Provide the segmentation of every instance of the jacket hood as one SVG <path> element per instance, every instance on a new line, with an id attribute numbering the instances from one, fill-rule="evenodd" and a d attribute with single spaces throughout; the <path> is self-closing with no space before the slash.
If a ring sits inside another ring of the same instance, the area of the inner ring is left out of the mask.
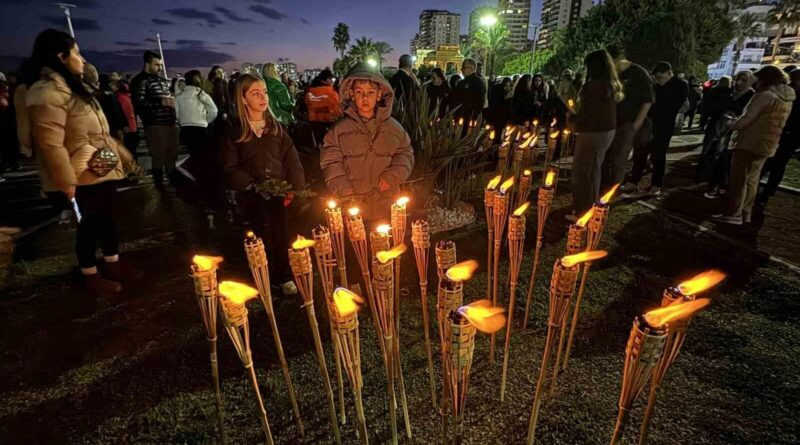
<path id="1" fill-rule="evenodd" d="M 788 85 L 784 84 L 774 85 L 769 87 L 768 90 L 775 94 L 780 100 L 787 102 L 792 102 L 796 97 L 795 90 Z"/>
<path id="2" fill-rule="evenodd" d="M 378 100 L 377 107 L 376 117 L 381 121 L 388 119 L 391 115 L 394 98 L 394 92 L 388 81 L 379 73 L 370 68 L 367 64 L 362 62 L 357 64 L 350 70 L 340 86 L 339 93 L 343 107 L 345 113 L 355 117 L 357 113 L 356 107 L 351 96 L 350 92 L 356 80 L 368 80 L 380 84 L 383 92 L 382 97 Z"/>

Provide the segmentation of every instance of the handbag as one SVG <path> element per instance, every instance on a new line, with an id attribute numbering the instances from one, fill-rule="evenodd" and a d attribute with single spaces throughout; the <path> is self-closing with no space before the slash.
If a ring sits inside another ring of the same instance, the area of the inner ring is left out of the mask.
<path id="1" fill-rule="evenodd" d="M 98 148 L 92 155 L 87 164 L 87 168 L 95 175 L 99 177 L 103 177 L 110 173 L 115 168 L 119 161 L 118 155 L 108 148 Z"/>

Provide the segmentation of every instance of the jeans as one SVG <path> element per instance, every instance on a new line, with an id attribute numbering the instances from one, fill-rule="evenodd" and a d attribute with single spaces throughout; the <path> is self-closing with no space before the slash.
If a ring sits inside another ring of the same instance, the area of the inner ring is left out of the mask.
<path id="1" fill-rule="evenodd" d="M 90 185 L 81 185 L 76 188 L 75 199 L 82 217 L 77 229 L 76 240 L 76 251 L 79 264 L 82 269 L 96 267 L 96 241 L 100 239 L 100 245 L 104 256 L 111 256 L 119 254 L 119 249 L 115 223 L 113 216 L 113 207 L 117 185 L 116 181 L 106 181 L 101 183 Z"/>
<path id="2" fill-rule="evenodd" d="M 758 188 L 761 170 L 768 157 L 741 150 L 734 150 L 733 157 L 731 163 L 731 175 L 730 184 L 727 194 L 729 198 L 726 216 L 736 216 L 751 215 L 753 206 Z"/>
<path id="3" fill-rule="evenodd" d="M 608 149 L 603 162 L 602 169 L 601 187 L 605 189 L 623 181 L 627 168 L 627 155 L 633 150 L 636 133 L 632 123 L 628 123 L 620 126 L 616 129 L 611 145 Z"/>
<path id="4" fill-rule="evenodd" d="M 599 197 L 600 191 L 601 169 L 606 154 L 615 136 L 616 129 L 604 132 L 578 133 L 575 145 L 571 181 L 574 211 L 579 214 L 586 212 L 595 202 Z"/>
<path id="5" fill-rule="evenodd" d="M 638 184 L 641 181 L 644 170 L 647 164 L 648 155 L 653 166 L 652 175 L 652 186 L 657 187 L 662 187 L 666 166 L 666 156 L 672 136 L 674 131 L 672 127 L 667 128 L 665 125 L 660 126 L 656 125 L 653 129 L 653 138 L 650 143 L 643 147 L 634 147 L 633 165 L 630 182 Z"/>
<path id="6" fill-rule="evenodd" d="M 147 143 L 152 159 L 152 169 L 155 182 L 162 182 L 164 170 L 168 175 L 173 172 L 177 160 L 178 140 L 178 130 L 176 126 L 170 125 L 150 125 L 145 127 L 145 132 Z"/>

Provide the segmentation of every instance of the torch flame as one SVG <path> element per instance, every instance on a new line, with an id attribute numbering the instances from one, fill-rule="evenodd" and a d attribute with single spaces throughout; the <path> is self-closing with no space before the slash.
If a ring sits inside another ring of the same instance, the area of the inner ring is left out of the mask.
<path id="1" fill-rule="evenodd" d="M 573 108 L 575 103 L 574 104 L 574 100 L 570 99 L 569 98 L 568 103 L 569 108 Z"/>
<path id="2" fill-rule="evenodd" d="M 334 200 L 329 200 L 327 203 L 327 207 L 330 209 L 335 209 L 338 205 L 336 201 Z"/>
<path id="3" fill-rule="evenodd" d="M 523 139 L 527 139 L 531 136 L 530 132 L 525 132 L 522 136 Z"/>
<path id="4" fill-rule="evenodd" d="M 594 208 L 591 208 L 582 216 L 577 220 L 576 225 L 580 227 L 585 227 L 588 222 L 591 218 L 594 212 Z"/>
<path id="5" fill-rule="evenodd" d="M 494 129 L 491 129 L 489 133 L 489 138 L 490 140 L 494 140 L 496 135 L 496 133 Z"/>
<path id="6" fill-rule="evenodd" d="M 514 182 L 514 177 L 512 176 L 502 183 L 500 187 L 500 191 L 501 193 L 505 193 L 513 186 Z"/>
<path id="7" fill-rule="evenodd" d="M 397 258 L 405 252 L 406 252 L 407 248 L 405 244 L 401 244 L 391 248 L 390 250 L 386 251 L 380 251 L 376 253 L 376 257 L 381 264 L 385 264 L 394 259 Z"/>
<path id="8" fill-rule="evenodd" d="M 619 187 L 621 185 L 618 183 L 613 186 L 607 193 L 600 198 L 600 203 L 605 204 L 607 204 L 611 199 Z"/>
<path id="9" fill-rule="evenodd" d="M 537 120 L 533 120 L 532 123 L 534 127 L 538 127 L 539 123 L 539 121 Z"/>
<path id="10" fill-rule="evenodd" d="M 499 175 L 491 179 L 488 183 L 486 187 L 486 190 L 495 190 L 502 179 L 503 178 Z"/>
<path id="11" fill-rule="evenodd" d="M 214 256 L 194 255 L 192 259 L 193 264 L 201 271 L 207 271 L 213 268 L 217 267 L 217 265 L 223 261 L 223 257 L 218 256 Z"/>
<path id="12" fill-rule="evenodd" d="M 530 176 L 532 175 L 532 171 L 529 169 L 525 169 L 523 172 L 523 176 Z"/>
<path id="13" fill-rule="evenodd" d="M 391 229 L 391 226 L 387 224 L 382 224 L 376 227 L 376 232 L 380 234 L 384 235 L 388 234 Z"/>
<path id="14" fill-rule="evenodd" d="M 395 204 L 399 206 L 405 206 L 410 202 L 410 198 L 406 196 L 405 196 L 398 198 Z"/>
<path id="15" fill-rule="evenodd" d="M 689 280 L 678 285 L 678 288 L 683 295 L 694 295 L 704 291 L 714 286 L 723 280 L 726 276 L 724 273 L 718 270 L 709 270 L 698 275 Z"/>
<path id="16" fill-rule="evenodd" d="M 255 233 L 252 231 L 247 231 L 246 234 L 246 239 L 254 239 L 255 237 Z"/>
<path id="17" fill-rule="evenodd" d="M 572 267 L 582 262 L 591 261 L 605 257 L 607 255 L 607 251 L 600 250 L 598 251 L 590 251 L 582 252 L 577 254 L 566 256 L 561 258 L 561 264 L 566 267 Z"/>
<path id="18" fill-rule="evenodd" d="M 457 282 L 462 282 L 470 279 L 475 271 L 478 267 L 478 262 L 474 260 L 468 260 L 456 264 L 448 269 L 446 272 L 446 276 L 449 280 Z"/>
<path id="19" fill-rule="evenodd" d="M 225 298 L 237 304 L 242 304 L 258 295 L 258 290 L 247 285 L 241 283 L 230 281 L 223 281 L 219 283 L 219 293 Z"/>
<path id="20" fill-rule="evenodd" d="M 358 304 L 363 304 L 364 302 L 363 298 L 348 289 L 341 287 L 335 289 L 333 295 L 333 299 L 339 315 L 344 317 L 350 315 L 358 310 Z"/>
<path id="21" fill-rule="evenodd" d="M 522 148 L 526 148 L 530 146 L 535 140 L 536 138 L 536 134 L 528 136 L 528 132 L 522 137 L 526 139 L 520 146 Z"/>
<path id="22" fill-rule="evenodd" d="M 568 136 L 570 134 L 570 130 L 569 129 L 565 129 L 564 128 L 563 133 L 564 136 Z"/>
<path id="23" fill-rule="evenodd" d="M 526 202 L 513 211 L 513 215 L 516 216 L 520 216 L 524 214 L 524 213 L 528 208 L 530 204 L 529 202 Z"/>
<path id="24" fill-rule="evenodd" d="M 553 132 L 551 132 L 549 136 L 551 140 L 553 140 L 559 137 L 560 132 L 561 131 L 557 130 Z"/>
<path id="25" fill-rule="evenodd" d="M 463 117 L 458 120 L 458 125 L 463 125 L 464 123 L 464 119 Z"/>
<path id="26" fill-rule="evenodd" d="M 555 179 L 556 172 L 552 170 L 549 170 L 547 174 L 545 181 L 545 186 L 550 188 L 553 184 Z"/>
<path id="27" fill-rule="evenodd" d="M 348 209 L 348 211 L 349 215 L 353 217 L 358 216 L 360 212 L 360 209 L 357 207 L 352 207 Z"/>
<path id="28" fill-rule="evenodd" d="M 485 127 L 486 130 L 491 130 L 492 128 L 493 127 L 489 124 L 486 124 Z"/>
<path id="29" fill-rule="evenodd" d="M 703 298 L 688 302 L 676 304 L 652 310 L 645 314 L 645 319 L 647 323 L 656 328 L 663 327 L 667 322 L 678 320 L 683 320 L 692 317 L 695 313 L 709 304 L 711 300 Z"/>
<path id="30" fill-rule="evenodd" d="M 553 127 L 555 127 L 557 124 L 557 118 L 553 118 L 553 119 L 550 126 Z"/>
<path id="31" fill-rule="evenodd" d="M 506 325 L 506 321 L 505 310 L 500 307 L 493 307 L 488 299 L 484 299 L 469 304 L 458 309 L 459 313 L 465 317 L 475 328 L 484 333 L 493 333 L 498 331 Z"/>
<path id="32" fill-rule="evenodd" d="M 294 250 L 299 250 L 306 249 L 315 245 L 315 241 L 313 240 L 304 238 L 302 235 L 298 235 L 297 240 L 291 244 Z"/>

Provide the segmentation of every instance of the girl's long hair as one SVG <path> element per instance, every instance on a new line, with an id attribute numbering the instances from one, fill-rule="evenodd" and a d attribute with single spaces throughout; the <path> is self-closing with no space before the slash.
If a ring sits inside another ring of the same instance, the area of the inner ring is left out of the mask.
<path id="1" fill-rule="evenodd" d="M 519 78 L 516 83 L 514 87 L 514 96 L 518 96 L 527 92 L 532 92 L 532 76 L 529 74 L 525 74 Z"/>
<path id="2" fill-rule="evenodd" d="M 62 76 L 72 93 L 86 102 L 91 104 L 93 96 L 83 83 L 78 75 L 71 74 L 58 56 L 67 55 L 76 44 L 75 40 L 67 33 L 53 29 L 46 29 L 39 34 L 35 41 L 31 57 L 24 66 L 25 71 L 23 75 L 25 84 L 29 87 L 40 79 L 42 69 L 46 67 Z"/>
<path id="3" fill-rule="evenodd" d="M 613 93 L 613 97 L 616 102 L 622 101 L 624 97 L 622 86 L 612 59 L 610 55 L 604 50 L 600 49 L 590 53 L 585 57 L 584 62 L 586 69 L 586 79 L 585 84 L 591 81 L 602 80 L 607 81 Z"/>
<path id="4" fill-rule="evenodd" d="M 236 142 L 239 143 L 246 142 L 252 139 L 254 133 L 249 123 L 247 111 L 245 107 L 244 95 L 251 87 L 255 82 L 265 83 L 262 79 L 255 75 L 247 73 L 243 73 L 236 79 L 234 90 L 236 113 L 239 123 L 239 127 L 241 132 Z M 281 134 L 282 130 L 280 125 L 271 113 L 269 105 L 263 114 L 265 125 L 264 132 L 274 136 Z"/>

